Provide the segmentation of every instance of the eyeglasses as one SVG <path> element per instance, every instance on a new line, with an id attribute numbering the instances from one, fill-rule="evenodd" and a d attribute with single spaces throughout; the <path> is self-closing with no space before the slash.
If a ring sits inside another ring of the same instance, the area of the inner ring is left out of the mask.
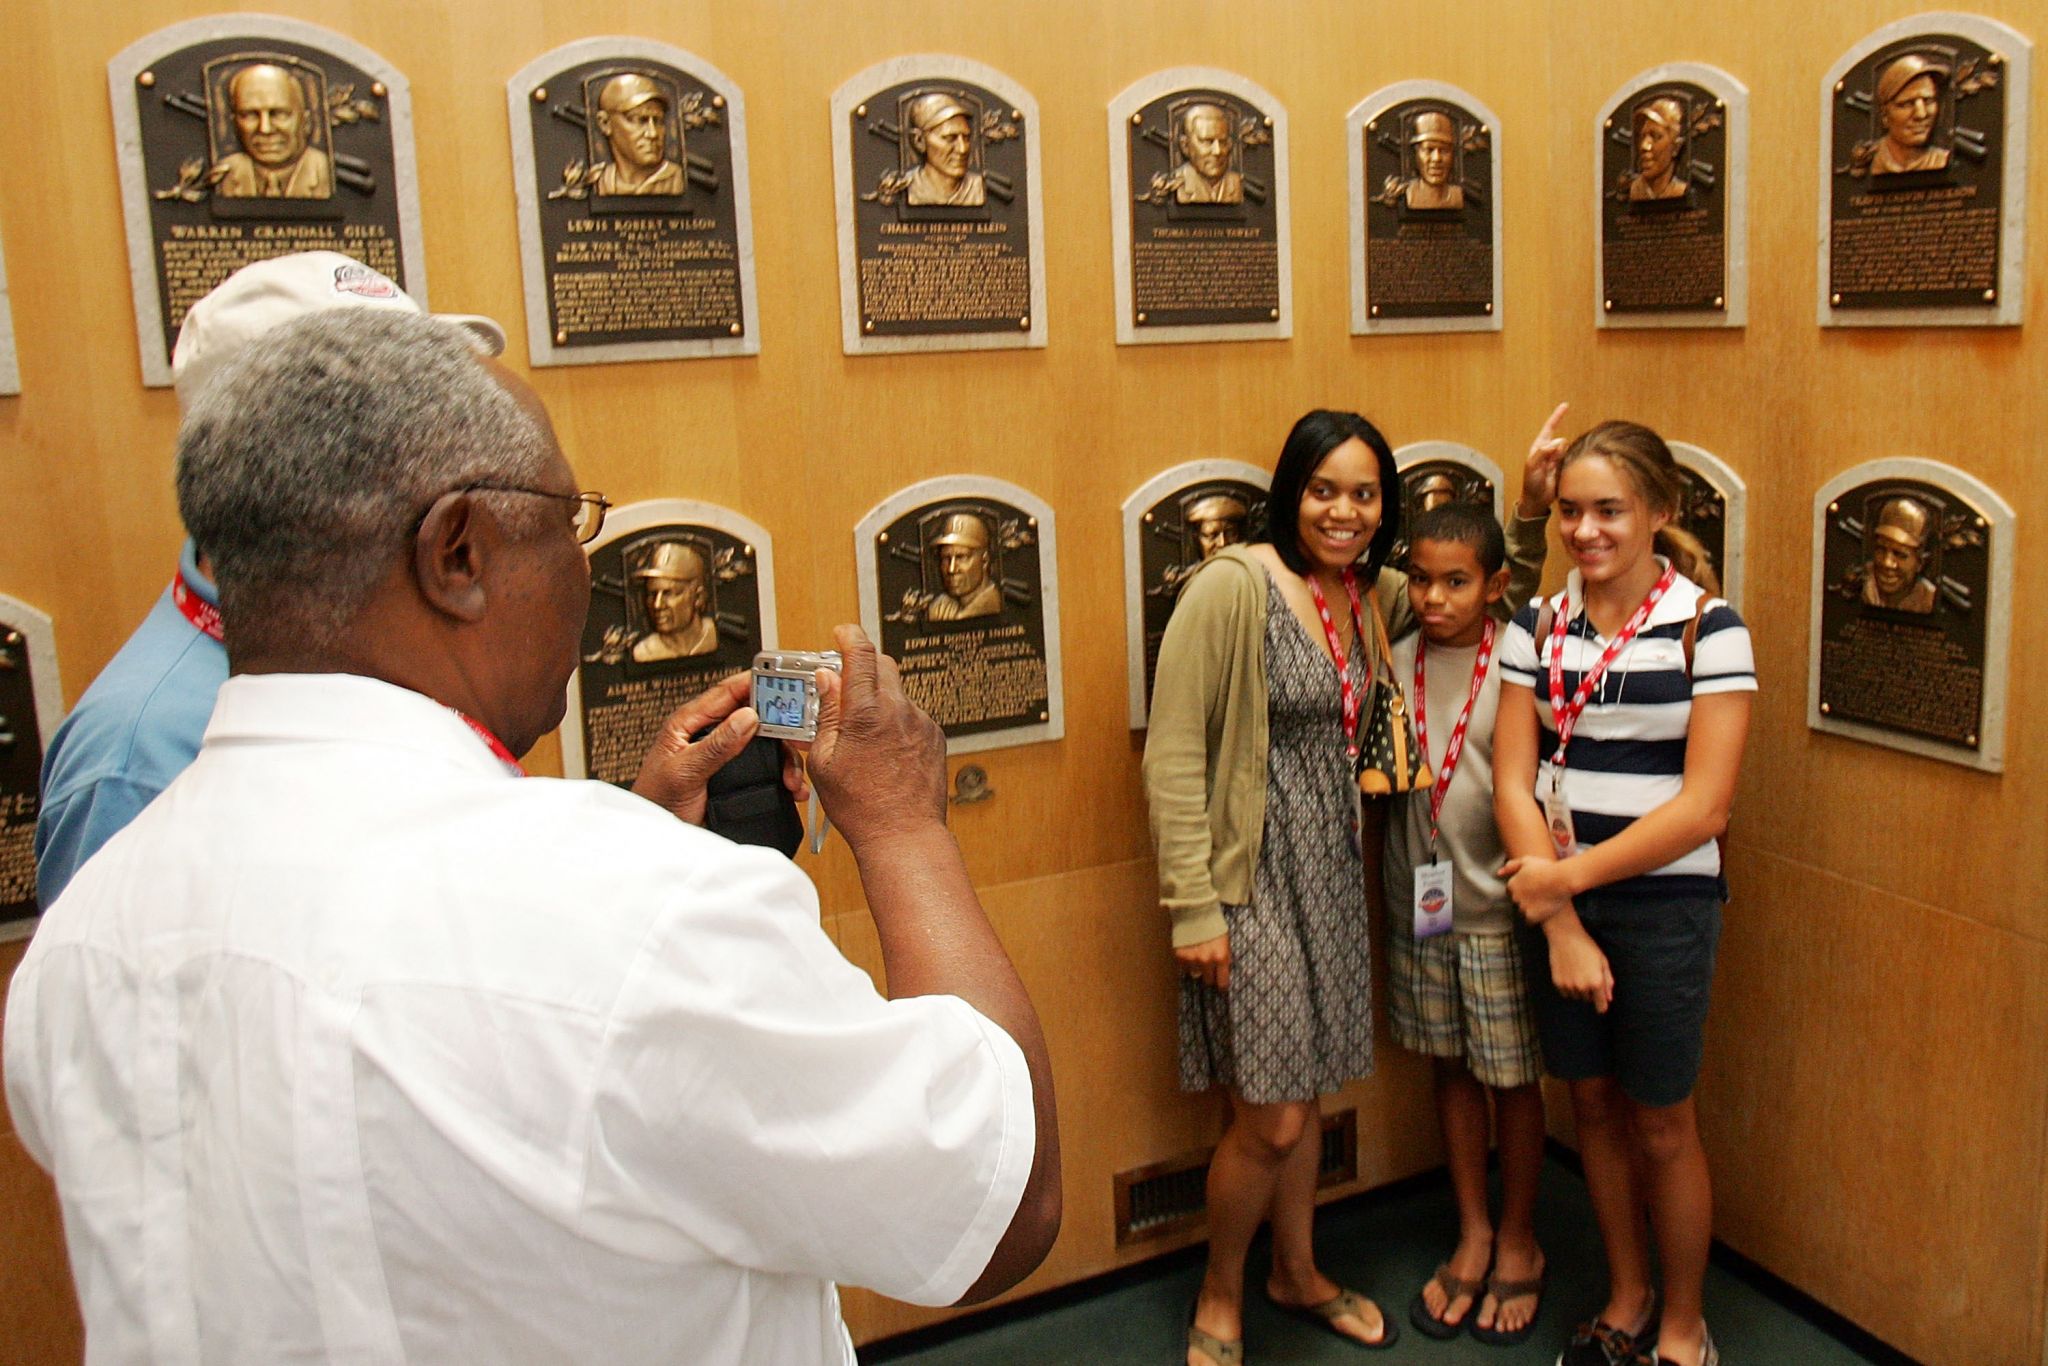
<path id="1" fill-rule="evenodd" d="M 484 491 L 523 494 L 573 502 L 576 506 L 573 529 L 579 544 L 588 544 L 600 534 L 607 512 L 613 505 L 602 493 L 585 491 L 573 494 L 558 493 L 546 490 L 479 480 L 463 486 L 457 491 L 466 492 Z"/>

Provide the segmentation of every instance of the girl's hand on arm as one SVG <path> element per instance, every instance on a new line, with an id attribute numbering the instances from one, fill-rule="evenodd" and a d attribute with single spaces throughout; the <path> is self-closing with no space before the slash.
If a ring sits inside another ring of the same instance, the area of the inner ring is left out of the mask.
<path id="1" fill-rule="evenodd" d="M 1227 991 L 1229 986 L 1231 955 L 1228 933 L 1208 940 L 1174 949 L 1174 955 L 1182 972 L 1218 990 Z"/>
<path id="2" fill-rule="evenodd" d="M 1533 926 L 1541 926 L 1554 917 L 1572 910 L 1572 890 L 1567 869 L 1569 862 L 1546 857 L 1523 856 L 1510 859 L 1498 872 L 1523 918 Z"/>

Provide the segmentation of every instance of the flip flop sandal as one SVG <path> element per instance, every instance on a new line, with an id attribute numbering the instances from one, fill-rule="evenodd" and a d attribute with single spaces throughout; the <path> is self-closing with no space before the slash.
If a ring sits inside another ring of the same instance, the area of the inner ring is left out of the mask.
<path id="1" fill-rule="evenodd" d="M 1450 1323 L 1432 1313 L 1422 1292 L 1418 1291 L 1409 1303 L 1408 1316 L 1413 1327 L 1425 1336 L 1437 1340 L 1452 1340 L 1465 1330 L 1479 1304 L 1479 1296 L 1485 1288 L 1485 1280 L 1464 1280 L 1451 1272 L 1447 1262 L 1437 1267 L 1431 1279 L 1445 1294 L 1447 1307 L 1461 1297 L 1471 1297 L 1465 1313 L 1457 1323 Z"/>
<path id="2" fill-rule="evenodd" d="M 1347 1317 L 1357 1318 L 1361 1323 L 1368 1322 L 1367 1308 L 1378 1309 L 1367 1298 L 1352 1290 L 1340 1288 L 1339 1294 L 1315 1305 L 1291 1305 L 1280 1301 L 1267 1292 L 1268 1302 L 1285 1314 L 1326 1330 L 1354 1346 L 1368 1350 L 1381 1350 L 1392 1347 L 1399 1339 L 1399 1327 L 1380 1311 L 1381 1335 L 1377 1341 L 1367 1341 L 1357 1338 L 1337 1327 L 1337 1321 Z"/>
<path id="3" fill-rule="evenodd" d="M 1186 1344 L 1188 1349 L 1205 1355 L 1217 1366 L 1242 1366 L 1244 1349 L 1242 1340 L 1225 1341 L 1196 1327 L 1194 1321 L 1196 1306 L 1192 1303 L 1189 1310 Z"/>
<path id="4" fill-rule="evenodd" d="M 1504 1331 L 1496 1328 L 1482 1328 L 1478 1322 L 1476 1312 L 1468 1316 L 1471 1335 L 1475 1340 L 1490 1346 L 1512 1346 L 1522 1342 L 1532 1335 L 1540 1318 L 1547 1276 L 1547 1267 L 1533 1279 L 1509 1281 L 1496 1276 L 1489 1276 L 1485 1290 L 1494 1297 L 1496 1304 L 1496 1319 L 1509 1300 L 1535 1296 L 1538 1304 L 1526 1323 L 1517 1329 Z"/>

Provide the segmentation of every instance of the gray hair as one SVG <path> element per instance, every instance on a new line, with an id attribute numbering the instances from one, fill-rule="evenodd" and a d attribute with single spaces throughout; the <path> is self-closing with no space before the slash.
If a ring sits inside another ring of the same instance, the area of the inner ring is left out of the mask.
<path id="1" fill-rule="evenodd" d="M 543 474 L 553 451 L 540 423 L 482 364 L 460 331 L 428 317 L 384 310 L 329 310 L 277 326 L 223 367 L 185 417 L 179 433 L 176 480 L 180 514 L 196 543 L 211 559 L 229 629 L 239 644 L 290 638 L 316 649 L 331 643 L 354 617 L 437 496 L 478 480 L 530 485 Z M 538 531 L 550 509 L 539 499 L 508 499 L 501 503 L 515 537 Z"/>

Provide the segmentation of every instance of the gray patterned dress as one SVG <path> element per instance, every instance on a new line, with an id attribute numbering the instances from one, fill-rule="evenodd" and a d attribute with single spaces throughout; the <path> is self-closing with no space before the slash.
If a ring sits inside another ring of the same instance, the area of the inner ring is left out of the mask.
<path id="1" fill-rule="evenodd" d="M 1252 1104 L 1308 1100 L 1373 1071 L 1370 946 L 1363 864 L 1354 834 L 1353 779 L 1342 731 L 1341 688 L 1330 661 L 1268 576 L 1264 651 L 1268 679 L 1269 739 L 1265 824 L 1250 906 L 1223 906 L 1231 940 L 1230 990 L 1221 992 L 1183 976 L 1179 1009 L 1180 1079 L 1183 1090 L 1198 1091 L 1221 1085 Z M 1347 662 L 1365 714 L 1369 714 L 1369 667 L 1356 647 Z"/>

